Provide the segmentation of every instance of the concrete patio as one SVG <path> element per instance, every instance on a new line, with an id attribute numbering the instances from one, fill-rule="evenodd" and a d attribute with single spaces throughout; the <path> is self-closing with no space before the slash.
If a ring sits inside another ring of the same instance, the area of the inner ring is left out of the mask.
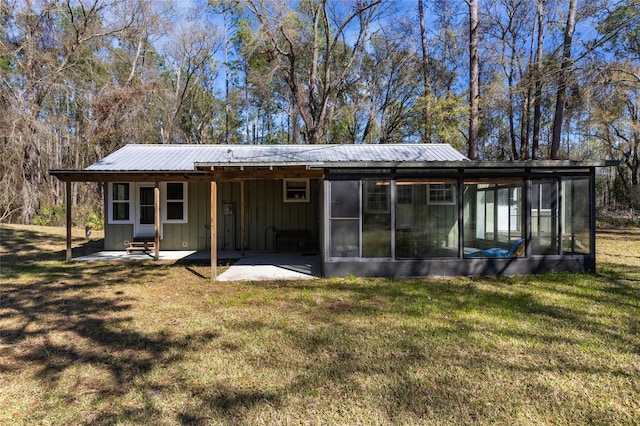
<path id="1" fill-rule="evenodd" d="M 234 251 L 228 252 L 224 251 L 218 253 L 218 264 L 227 261 L 231 264 L 228 269 L 217 277 L 217 281 L 254 281 L 277 280 L 306 280 L 321 276 L 321 265 L 319 256 L 296 253 L 247 252 L 243 258 L 240 253 Z M 153 261 L 153 256 L 149 254 L 129 254 L 125 251 L 103 251 L 93 254 L 74 258 L 71 260 L 76 262 L 99 261 Z M 203 251 L 160 251 L 160 261 L 186 262 L 210 262 L 210 253 Z"/>

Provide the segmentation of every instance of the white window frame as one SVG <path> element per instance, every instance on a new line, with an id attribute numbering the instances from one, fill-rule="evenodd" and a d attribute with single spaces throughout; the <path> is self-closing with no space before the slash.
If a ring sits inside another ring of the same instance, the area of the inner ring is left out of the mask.
<path id="1" fill-rule="evenodd" d="M 187 182 L 166 182 L 161 184 L 161 222 L 169 224 L 182 223 L 188 223 L 188 187 Z M 167 206 L 168 202 L 178 202 L 181 201 L 183 204 L 183 219 L 168 219 L 167 216 L 168 209 Z M 183 196 L 182 200 L 169 200 L 167 198 L 168 193 L 167 188 L 167 184 L 183 184 Z"/>
<path id="2" fill-rule="evenodd" d="M 456 205 L 456 199 L 457 191 L 454 184 L 450 183 L 446 183 L 442 184 L 429 184 L 427 192 L 427 205 Z M 451 195 L 451 199 L 447 200 L 432 200 L 432 190 L 435 195 L 436 188 L 435 190 L 434 185 L 442 186 L 446 186 L 446 188 L 440 188 L 436 189 L 439 191 L 443 190 L 447 190 Z"/>
<path id="3" fill-rule="evenodd" d="M 108 187 L 107 219 L 107 223 L 112 224 L 133 224 L 135 217 L 135 197 L 132 196 L 135 195 L 136 187 L 134 183 L 130 182 L 109 182 Z M 113 219 L 113 207 L 114 203 L 127 203 L 129 207 L 129 220 L 119 220 Z M 113 197 L 114 192 L 113 187 L 114 184 L 127 184 L 129 188 L 128 200 L 114 200 Z"/>
<path id="4" fill-rule="evenodd" d="M 310 198 L 310 186 L 309 179 L 299 178 L 295 179 L 283 179 L 283 202 L 288 203 L 308 203 Z M 305 190 L 303 197 L 297 198 L 291 198 L 287 197 L 288 188 L 287 184 L 291 182 L 296 182 L 294 183 L 305 182 Z"/>
<path id="5" fill-rule="evenodd" d="M 391 191 L 389 190 L 385 194 L 384 200 L 380 200 L 386 205 L 382 208 L 377 208 L 378 201 L 371 203 L 369 198 L 371 194 L 372 196 L 381 195 L 376 192 L 369 192 L 373 189 L 375 189 L 379 186 L 371 180 L 363 179 L 363 185 L 366 189 L 366 191 L 362 191 L 362 203 L 364 207 L 364 213 L 373 214 L 381 213 L 386 214 L 390 212 L 391 198 Z M 377 179 L 374 181 L 382 181 L 386 183 L 379 185 L 381 188 L 390 188 L 390 180 L 384 179 Z"/>
<path id="6" fill-rule="evenodd" d="M 152 186 L 152 183 L 138 182 L 109 182 L 108 187 L 107 214 L 107 224 L 135 224 L 136 220 L 136 209 L 138 205 L 137 195 L 139 186 Z M 188 223 L 188 182 L 167 182 L 161 184 L 160 188 L 161 192 L 161 202 L 160 206 L 161 216 L 161 225 L 164 224 Z M 183 219 L 167 219 L 167 203 L 181 201 L 183 204 Z M 128 203 L 129 207 L 129 220 L 113 220 L 113 207 L 114 203 Z M 167 200 L 167 183 L 178 183 L 183 185 L 183 200 Z M 114 184 L 125 184 L 129 185 L 129 199 L 125 201 L 121 200 L 114 200 L 113 197 L 114 192 L 113 187 Z"/>

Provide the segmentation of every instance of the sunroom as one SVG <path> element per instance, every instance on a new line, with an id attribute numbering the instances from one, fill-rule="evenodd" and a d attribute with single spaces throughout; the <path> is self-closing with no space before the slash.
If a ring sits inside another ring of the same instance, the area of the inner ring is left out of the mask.
<path id="1" fill-rule="evenodd" d="M 539 162 L 499 163 L 469 162 L 462 168 L 431 167 L 427 169 L 335 169 L 325 171 L 325 202 L 327 213 L 325 221 L 325 274 L 330 276 L 347 274 L 383 276 L 510 274 L 559 270 L 595 270 L 595 243 L 594 164 L 575 163 L 543 161 Z"/>

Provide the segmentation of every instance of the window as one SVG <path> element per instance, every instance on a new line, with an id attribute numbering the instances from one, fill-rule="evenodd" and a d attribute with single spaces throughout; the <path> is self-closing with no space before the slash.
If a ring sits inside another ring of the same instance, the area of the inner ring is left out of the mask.
<path id="1" fill-rule="evenodd" d="M 285 179 L 283 182 L 283 202 L 309 202 L 309 179 Z"/>
<path id="2" fill-rule="evenodd" d="M 165 222 L 170 223 L 187 223 L 187 184 L 182 182 L 170 182 L 166 184 L 166 194 L 164 202 L 164 209 Z"/>
<path id="3" fill-rule="evenodd" d="M 413 202 L 413 188 L 408 185 L 397 185 L 397 203 L 402 204 L 411 205 Z"/>
<path id="4" fill-rule="evenodd" d="M 153 184 L 140 182 L 136 183 L 128 183 L 117 182 L 109 184 L 108 195 L 108 223 L 115 224 L 123 224 L 136 223 L 140 225 L 152 225 L 154 221 L 154 189 Z M 163 223 L 187 223 L 188 219 L 187 182 L 169 182 L 160 186 L 161 200 L 160 211 Z"/>
<path id="5" fill-rule="evenodd" d="M 389 211 L 390 201 L 390 190 L 389 192 L 390 185 L 388 180 L 365 179 L 363 180 L 364 186 L 364 194 L 365 212 L 370 213 L 386 213 Z"/>
<path id="6" fill-rule="evenodd" d="M 558 181 L 553 179 L 533 179 L 531 182 L 531 215 L 532 253 L 536 255 L 558 254 L 559 248 L 559 196 Z"/>
<path id="7" fill-rule="evenodd" d="M 398 179 L 396 183 L 397 197 L 398 202 L 395 207 L 395 221 L 396 231 L 395 235 L 396 259 L 416 259 L 458 257 L 458 210 L 456 201 L 457 183 L 454 179 L 426 179 Z M 400 202 L 404 194 L 410 195 L 410 203 Z"/>
<path id="8" fill-rule="evenodd" d="M 390 180 L 370 179 L 362 179 L 363 199 L 366 207 L 362 214 L 362 247 L 361 256 L 368 258 L 387 258 L 391 257 L 391 211 L 390 207 L 391 191 Z"/>
<path id="9" fill-rule="evenodd" d="M 450 184 L 430 184 L 428 187 L 428 203 L 432 205 L 452 205 L 456 204 L 455 199 L 455 189 L 454 185 Z"/>
<path id="10" fill-rule="evenodd" d="M 568 176 L 556 179 L 532 179 L 531 212 L 532 254 L 537 255 L 582 254 L 592 254 L 591 239 L 591 215 L 589 199 L 590 183 L 588 178 Z"/>
<path id="11" fill-rule="evenodd" d="M 130 183 L 111 183 L 110 186 L 108 208 L 108 223 L 131 223 L 132 219 L 131 206 L 132 208 L 131 198 Z"/>

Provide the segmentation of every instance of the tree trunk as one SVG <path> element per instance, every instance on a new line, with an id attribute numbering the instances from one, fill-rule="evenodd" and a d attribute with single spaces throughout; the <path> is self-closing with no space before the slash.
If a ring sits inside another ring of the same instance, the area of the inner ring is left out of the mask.
<path id="1" fill-rule="evenodd" d="M 520 154 L 519 158 L 526 160 L 530 159 L 529 154 L 529 141 L 531 112 L 530 113 L 531 101 L 531 82 L 528 82 L 527 86 L 528 86 L 523 103 L 522 114 L 521 126 L 520 139 L 521 141 Z"/>
<path id="2" fill-rule="evenodd" d="M 538 0 L 536 16 L 538 31 L 535 61 L 534 80 L 535 84 L 534 93 L 534 116 L 532 140 L 532 148 L 531 157 L 534 161 L 540 158 L 539 151 L 539 145 L 541 121 L 542 86 L 542 65 L 543 43 L 544 36 L 543 19 L 543 14 L 544 0 Z"/>
<path id="3" fill-rule="evenodd" d="M 224 143 L 229 145 L 229 116 L 230 112 L 229 107 L 230 76 L 229 67 L 229 43 L 228 34 L 227 13 L 223 13 L 223 25 L 224 47 L 224 57 L 225 79 L 225 130 Z"/>
<path id="4" fill-rule="evenodd" d="M 423 127 L 423 133 L 422 137 L 423 143 L 431 143 L 431 135 L 429 121 L 430 123 L 430 104 L 431 88 L 429 74 L 429 66 L 428 49 L 424 13 L 423 0 L 418 0 L 418 8 L 420 25 L 420 29 L 422 53 L 422 65 L 423 83 L 424 89 L 423 94 L 424 100 Z"/>
<path id="5" fill-rule="evenodd" d="M 470 63 L 470 107 L 469 130 L 469 150 L 468 155 L 471 160 L 475 160 L 479 159 L 478 145 L 479 111 L 479 77 L 478 40 L 478 0 L 468 0 L 469 9 L 470 39 L 469 43 Z"/>
<path id="6" fill-rule="evenodd" d="M 631 172 L 632 185 L 635 187 L 639 186 L 640 170 L 640 123 L 638 115 L 638 111 L 637 107 L 635 107 L 632 121 L 634 125 L 633 138 L 633 143 L 632 148 L 633 152 L 632 157 L 633 159 L 630 166 Z M 640 102 L 636 101 L 636 103 L 640 106 Z"/>
<path id="7" fill-rule="evenodd" d="M 244 64 L 243 62 L 244 68 L 244 98 L 245 103 L 244 107 L 245 117 L 245 141 L 248 145 L 252 143 L 251 138 L 250 119 L 249 104 L 250 106 L 249 96 L 248 73 L 248 65 L 245 59 Z"/>
<path id="8" fill-rule="evenodd" d="M 529 145 L 529 138 L 531 126 L 531 112 L 532 98 L 534 87 L 535 71 L 533 70 L 534 54 L 534 48 L 535 28 L 537 21 L 535 18 L 531 36 L 531 42 L 529 52 L 528 64 L 525 75 L 526 89 L 523 102 L 520 137 L 521 144 L 520 149 L 520 159 L 529 160 L 530 158 Z"/>
<path id="9" fill-rule="evenodd" d="M 570 0 L 567 22 L 565 30 L 563 45 L 563 56 L 562 63 L 558 79 L 558 87 L 556 97 L 556 102 L 553 126 L 551 146 L 551 159 L 559 159 L 560 144 L 566 99 L 566 88 L 568 76 L 568 71 L 571 64 L 571 51 L 572 39 L 575 27 L 575 23 L 577 7 L 577 0 Z"/>
<path id="10" fill-rule="evenodd" d="M 508 112 L 509 130 L 509 137 L 511 145 L 511 153 L 510 158 L 514 160 L 519 160 L 516 132 L 515 127 L 515 110 L 514 106 L 515 102 L 514 90 L 514 77 L 513 77 L 515 65 L 515 52 L 511 51 L 511 58 L 509 66 L 508 82 L 509 100 Z"/>

